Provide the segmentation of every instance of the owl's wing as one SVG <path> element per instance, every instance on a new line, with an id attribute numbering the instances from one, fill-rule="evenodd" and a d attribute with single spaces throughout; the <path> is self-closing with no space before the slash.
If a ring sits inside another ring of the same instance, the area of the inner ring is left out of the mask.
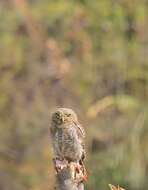
<path id="1" fill-rule="evenodd" d="M 50 137 L 53 139 L 55 135 L 56 131 L 56 130 L 53 124 L 51 122 L 50 129 Z"/>
<path id="2" fill-rule="evenodd" d="M 85 137 L 85 133 L 84 129 L 81 124 L 77 123 L 74 123 L 76 127 L 77 131 L 77 134 L 81 141 L 81 144 L 83 149 L 82 160 L 84 160 L 86 156 L 85 147 L 84 139 Z"/>
<path id="3" fill-rule="evenodd" d="M 51 123 L 50 128 L 50 136 L 53 149 L 54 155 L 56 157 L 60 156 L 59 155 L 59 151 L 60 153 L 59 148 L 58 140 L 57 133 L 57 129 L 54 125 L 54 124 Z"/>
<path id="4" fill-rule="evenodd" d="M 85 138 L 85 133 L 84 129 L 81 124 L 77 122 L 78 123 L 74 122 L 75 125 L 77 129 L 78 136 L 81 138 Z"/>

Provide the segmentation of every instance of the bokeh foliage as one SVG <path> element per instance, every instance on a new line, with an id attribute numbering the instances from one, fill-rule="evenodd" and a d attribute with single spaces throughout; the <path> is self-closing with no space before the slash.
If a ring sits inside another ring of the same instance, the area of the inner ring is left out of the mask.
<path id="1" fill-rule="evenodd" d="M 87 166 L 89 175 L 89 179 L 86 185 L 86 189 L 107 189 L 107 183 L 118 184 L 130 190 L 146 190 L 148 186 L 148 76 L 148 4 L 146 0 L 117 0 L 95 0 L 91 1 L 87 0 L 32 0 L 28 1 L 22 0 L 0 0 L 0 7 L 0 126 L 0 190 L 26 190 L 53 189 L 54 174 L 52 164 L 52 155 L 50 147 L 49 126 L 50 119 L 49 115 L 54 108 L 58 106 L 73 108 L 78 114 L 86 130 L 87 138 L 86 142 L 88 155 L 87 160 Z"/>

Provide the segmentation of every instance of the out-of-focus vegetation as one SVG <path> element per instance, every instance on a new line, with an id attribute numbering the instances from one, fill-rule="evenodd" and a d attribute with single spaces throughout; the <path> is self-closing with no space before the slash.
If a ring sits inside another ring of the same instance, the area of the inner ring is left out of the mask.
<path id="1" fill-rule="evenodd" d="M 111 189 L 112 190 L 126 190 L 122 188 L 118 185 L 117 187 L 111 184 L 109 184 L 109 186 Z"/>
<path id="2" fill-rule="evenodd" d="M 95 0 L 91 1 L 87 0 L 32 0 L 28 1 L 22 0 L 0 0 L 0 7 L 0 126 L 0 190 L 48 190 L 53 189 L 53 179 L 54 175 L 52 166 L 49 133 L 49 116 L 52 109 L 58 106 L 73 108 L 79 115 L 80 119 L 85 127 L 87 136 L 87 147 L 88 151 L 87 164 L 89 179 L 86 185 L 86 189 L 107 189 L 107 183 L 119 184 L 129 190 L 146 190 L 148 186 L 148 64 L 148 2 L 145 0 L 117 0 Z"/>

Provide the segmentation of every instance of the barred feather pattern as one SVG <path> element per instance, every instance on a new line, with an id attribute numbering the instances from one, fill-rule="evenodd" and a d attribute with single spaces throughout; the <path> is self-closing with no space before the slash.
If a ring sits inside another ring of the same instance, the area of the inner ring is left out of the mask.
<path id="1" fill-rule="evenodd" d="M 84 148 L 83 137 L 79 131 L 77 130 L 79 130 L 74 123 L 72 125 L 71 123 L 69 127 L 58 128 L 55 130 L 55 134 L 53 136 L 53 142 L 54 152 L 56 157 L 65 158 L 70 161 L 77 161 L 81 160 L 84 155 Z"/>

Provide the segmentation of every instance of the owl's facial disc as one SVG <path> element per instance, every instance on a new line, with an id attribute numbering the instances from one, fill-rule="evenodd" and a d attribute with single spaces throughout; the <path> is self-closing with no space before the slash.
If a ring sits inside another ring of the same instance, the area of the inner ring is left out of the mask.
<path id="1" fill-rule="evenodd" d="M 52 115 L 52 121 L 58 126 L 56 127 L 60 127 L 64 126 L 62 124 L 68 123 L 77 122 L 77 116 L 73 110 L 66 108 L 58 108 Z"/>
<path id="2" fill-rule="evenodd" d="M 64 118 L 62 113 L 58 111 L 54 113 L 52 117 L 53 122 L 59 125 L 60 125 L 64 122 Z"/>

